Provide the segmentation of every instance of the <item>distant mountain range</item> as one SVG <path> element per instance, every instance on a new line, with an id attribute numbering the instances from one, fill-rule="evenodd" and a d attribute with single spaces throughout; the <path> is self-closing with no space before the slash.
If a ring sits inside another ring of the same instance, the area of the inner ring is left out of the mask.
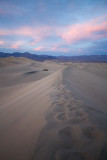
<path id="1" fill-rule="evenodd" d="M 56 56 L 46 55 L 42 55 L 32 54 L 27 52 L 23 53 L 17 52 L 12 53 L 8 53 L 0 52 L 0 58 L 11 57 L 9 56 L 18 57 L 25 57 L 30 59 L 39 61 L 52 60 L 58 62 L 79 62 L 77 63 L 82 62 L 91 62 L 89 63 L 94 62 L 96 62 L 105 63 L 103 62 L 107 63 L 107 55 L 90 55 L 74 56 Z"/>

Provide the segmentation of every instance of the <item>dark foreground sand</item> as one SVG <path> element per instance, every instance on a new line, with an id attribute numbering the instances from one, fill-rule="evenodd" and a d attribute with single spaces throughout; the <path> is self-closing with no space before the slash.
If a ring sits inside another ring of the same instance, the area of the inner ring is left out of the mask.
<path id="1" fill-rule="evenodd" d="M 107 133 L 107 107 L 107 64 L 79 64 L 59 65 L 55 63 L 51 62 L 47 62 L 39 63 L 41 62 L 31 63 L 32 62 L 25 64 L 12 68 L 12 66 L 8 67 L 2 67 L 0 70 L 1 85 L 0 92 L 1 96 L 0 105 L 0 159 L 7 160 L 77 160 L 107 160 L 107 141 L 106 137 Z M 42 73 L 42 68 L 49 68 L 49 73 Z"/>

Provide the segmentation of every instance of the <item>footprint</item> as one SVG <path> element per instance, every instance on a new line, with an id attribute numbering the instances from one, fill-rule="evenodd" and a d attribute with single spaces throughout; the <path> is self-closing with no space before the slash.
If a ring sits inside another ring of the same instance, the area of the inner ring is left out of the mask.
<path id="1" fill-rule="evenodd" d="M 62 138 L 62 140 L 72 145 L 74 145 L 78 146 L 78 144 L 81 145 L 79 144 L 83 144 L 83 139 L 84 139 L 83 135 L 83 131 L 81 127 L 78 125 L 74 125 L 71 127 L 69 126 L 64 128 L 59 131 L 59 134 Z"/>
<path id="2" fill-rule="evenodd" d="M 90 138 L 88 139 L 92 139 L 95 140 L 93 139 L 97 140 L 95 139 L 99 140 L 103 138 L 104 136 L 104 134 L 99 130 L 95 127 L 93 126 L 88 126 L 90 127 L 83 128 L 83 131 L 86 137 Z"/>
<path id="3" fill-rule="evenodd" d="M 66 149 L 61 148 L 61 149 L 58 150 L 55 155 L 55 160 L 68 160 L 69 155 L 69 151 Z"/>
<path id="4" fill-rule="evenodd" d="M 55 103 L 57 104 L 54 105 L 56 105 L 53 110 L 55 112 L 64 112 L 64 108 L 62 104 Z"/>
<path id="5" fill-rule="evenodd" d="M 85 121 L 85 123 L 87 119 L 88 121 L 87 117 L 82 117 L 84 118 L 72 118 L 71 121 L 72 123 L 77 124 Z"/>
<path id="6" fill-rule="evenodd" d="M 62 113 L 60 114 L 56 117 L 60 120 L 67 120 L 67 116 L 66 113 Z"/>
<path id="7" fill-rule="evenodd" d="M 75 116 L 79 118 L 77 119 L 83 119 L 88 117 L 88 116 L 82 109 L 78 109 L 75 113 Z"/>
<path id="8" fill-rule="evenodd" d="M 74 111 L 78 109 L 77 108 L 71 104 L 66 107 L 68 107 L 70 111 Z"/>
<path id="9" fill-rule="evenodd" d="M 56 152 L 55 157 L 56 160 L 82 160 L 82 157 L 80 153 L 73 152 L 70 150 L 66 148 L 65 150 L 65 148 L 63 149 L 64 148 L 60 149 Z"/>
<path id="10" fill-rule="evenodd" d="M 67 127 L 66 127 L 60 130 L 59 133 L 59 134 L 63 139 L 64 141 L 64 139 L 69 141 L 71 138 L 72 133 L 71 135 L 72 130 L 70 126 L 69 126 Z"/>

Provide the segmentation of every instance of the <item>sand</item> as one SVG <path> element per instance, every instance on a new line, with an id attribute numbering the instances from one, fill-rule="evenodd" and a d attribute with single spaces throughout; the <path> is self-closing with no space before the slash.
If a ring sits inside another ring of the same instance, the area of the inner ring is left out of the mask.
<path id="1" fill-rule="evenodd" d="M 41 130 L 45 124 L 46 122 L 45 117 L 45 113 L 51 105 L 50 95 L 52 92 L 54 82 L 56 78 L 57 72 L 55 74 L 53 73 L 62 67 L 58 65 L 53 63 L 45 62 L 44 63 L 36 62 L 35 63 L 31 61 L 30 63 L 23 63 L 19 65 L 3 65 L 0 69 L 0 125 L 0 159 L 7 160 L 19 160 L 27 159 L 31 158 L 36 146 L 36 143 Z M 43 68 L 48 68 L 49 72 L 43 72 Z M 10 64 L 11 62 L 9 58 Z"/>
<path id="2" fill-rule="evenodd" d="M 29 62 L 25 59 L 23 60 L 17 59 L 18 63 L 20 62 L 20 64 L 16 64 L 7 65 L 7 63 L 2 63 L 2 67 L 0 69 L 0 135 L 0 159 L 7 160 L 73 160 L 105 160 L 107 156 L 107 141 L 106 137 L 107 133 L 107 128 L 106 124 L 107 120 L 107 108 L 106 110 L 107 102 L 106 98 L 107 96 L 107 64 L 71 64 L 71 63 L 63 65 L 48 61 L 46 62 L 37 62 L 30 60 Z M 44 67 L 50 71 L 46 72 L 43 72 Z M 11 60 L 9 60 L 11 64 Z"/>

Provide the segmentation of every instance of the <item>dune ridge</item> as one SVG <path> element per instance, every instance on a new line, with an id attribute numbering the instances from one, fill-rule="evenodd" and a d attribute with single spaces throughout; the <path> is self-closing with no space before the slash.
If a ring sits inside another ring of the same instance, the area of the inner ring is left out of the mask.
<path id="1" fill-rule="evenodd" d="M 51 160 L 72 160 L 70 159 L 77 160 L 105 160 L 107 156 L 106 151 L 106 147 L 107 141 L 106 136 L 107 132 L 106 125 L 106 118 L 103 112 L 103 117 L 100 117 L 101 111 L 101 110 L 95 108 L 90 104 L 92 103 L 87 104 L 79 95 L 76 91 L 72 90 L 69 85 L 65 83 L 67 79 L 67 73 L 70 77 L 69 71 L 69 67 L 74 67 L 69 65 L 69 66 L 62 71 L 61 70 L 59 75 L 55 84 L 55 86 L 56 90 L 54 96 L 54 101 L 52 104 L 51 108 L 48 109 L 48 113 L 46 118 L 47 122 L 46 126 L 45 127 L 42 131 L 39 137 L 38 145 L 34 155 L 33 160 Z M 99 123 L 98 124 L 97 120 L 104 120 L 103 126 L 105 127 L 103 131 L 101 127 L 101 122 Z M 77 69 L 79 72 L 78 68 L 81 69 L 85 69 L 83 68 L 87 66 L 86 64 L 82 65 L 77 65 Z M 96 121 L 93 121 L 92 117 L 96 118 Z M 66 72 L 66 77 L 65 75 Z M 102 110 L 104 112 L 103 109 Z"/>

